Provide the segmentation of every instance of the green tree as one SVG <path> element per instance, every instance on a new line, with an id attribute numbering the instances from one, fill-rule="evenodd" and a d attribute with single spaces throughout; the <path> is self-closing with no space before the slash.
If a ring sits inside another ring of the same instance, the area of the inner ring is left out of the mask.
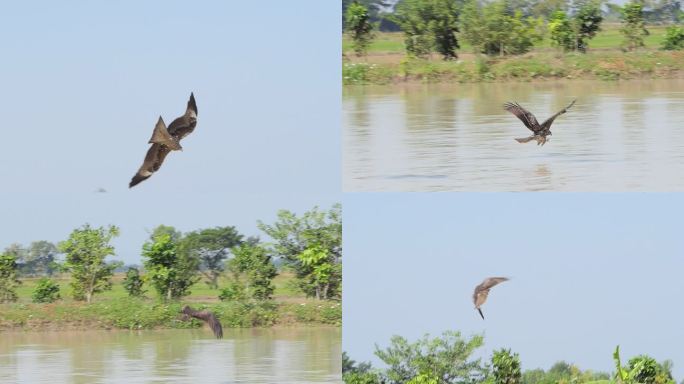
<path id="1" fill-rule="evenodd" d="M 622 44 L 624 50 L 632 51 L 636 49 L 644 46 L 643 37 L 648 35 L 649 33 L 645 26 L 643 11 L 643 4 L 637 0 L 625 4 L 622 9 L 622 21 L 623 25 L 620 31 L 624 36 L 624 40 Z"/>
<path id="2" fill-rule="evenodd" d="M 177 230 L 173 226 L 159 225 L 155 228 L 154 228 L 150 236 L 151 241 L 152 240 L 165 234 L 169 236 L 170 240 L 174 243 L 178 243 L 182 240 L 183 236 L 182 232 Z"/>
<path id="3" fill-rule="evenodd" d="M 548 24 L 548 28 L 552 44 L 561 48 L 565 51 L 573 50 L 575 46 L 575 34 L 569 18 L 567 16 L 565 12 L 561 10 L 554 12 Z"/>
<path id="4" fill-rule="evenodd" d="M 290 211 L 282 210 L 278 212 L 278 219 L 274 224 L 268 225 L 258 221 L 258 227 L 273 239 L 272 254 L 281 257 L 284 263 L 292 267 L 296 274 L 299 287 L 309 296 L 316 296 L 316 286 L 312 286 L 311 282 L 315 280 L 317 263 L 309 263 L 307 256 L 311 255 L 312 250 L 324 251 L 327 257 L 327 261 L 337 269 L 341 263 L 342 253 L 342 239 L 341 204 L 336 204 L 328 211 L 319 211 L 316 206 L 299 217 Z M 341 294 L 341 275 L 332 273 L 327 290 L 320 298 L 324 299 L 340 298 Z"/>
<path id="5" fill-rule="evenodd" d="M 309 248 L 305 249 L 298 257 L 302 265 L 311 269 L 311 272 L 303 283 L 306 287 L 306 290 L 315 292 L 315 298 L 319 299 L 331 297 L 329 293 L 332 283 L 341 280 L 341 264 L 335 262 L 334 258 L 330 257 L 329 250 L 317 244 L 312 244 Z"/>
<path id="6" fill-rule="evenodd" d="M 389 2 L 385 0 L 342 0 L 342 19 L 343 27 L 346 31 L 346 16 L 348 8 L 355 2 L 360 4 L 364 6 L 367 10 L 371 21 L 379 21 L 382 17 L 382 12 L 386 7 L 391 6 Z"/>
<path id="7" fill-rule="evenodd" d="M 483 52 L 487 37 L 487 31 L 480 3 L 478 0 L 466 0 L 463 6 L 460 16 L 460 24 L 461 38 L 469 44 L 470 44 L 474 52 L 478 54 Z"/>
<path id="8" fill-rule="evenodd" d="M 666 28 L 666 33 L 660 49 L 667 50 L 679 50 L 684 49 L 684 28 L 677 26 L 670 26 Z"/>
<path id="9" fill-rule="evenodd" d="M 6 253 L 0 255 L 0 303 L 9 302 L 13 302 L 17 300 L 16 288 L 21 284 L 17 277 L 17 264 L 15 256 Z"/>
<path id="10" fill-rule="evenodd" d="M 218 278 L 224 272 L 225 266 L 225 260 L 230 253 L 230 249 L 241 244 L 243 236 L 232 226 L 203 229 L 188 233 L 179 242 L 179 252 L 186 258 L 199 260 L 199 271 L 206 277 L 209 288 L 218 289 Z"/>
<path id="11" fill-rule="evenodd" d="M 462 338 L 459 332 L 448 331 L 443 333 L 441 337 L 431 338 L 427 335 L 412 344 L 401 336 L 393 336 L 389 347 L 383 350 L 376 347 L 375 353 L 388 367 L 385 374 L 391 383 L 405 383 L 421 375 L 424 379 L 437 378 L 440 384 L 447 383 L 473 382 L 477 377 L 481 379 L 486 371 L 481 365 L 479 359 L 471 359 L 471 355 L 475 350 L 483 345 L 483 337 L 479 335 L 472 336 L 469 340 Z"/>
<path id="12" fill-rule="evenodd" d="M 60 293 L 60 289 L 58 284 L 49 278 L 43 277 L 38 281 L 36 286 L 32 294 L 32 301 L 35 303 L 51 303 L 61 298 Z"/>
<path id="13" fill-rule="evenodd" d="M 125 289 L 129 296 L 134 297 L 138 297 L 142 296 L 146 292 L 143 288 L 144 282 L 137 267 L 129 267 L 126 272 L 126 276 L 122 282 Z"/>
<path id="14" fill-rule="evenodd" d="M 407 384 L 439 384 L 439 382 L 438 378 L 434 376 L 435 375 L 429 372 L 425 372 L 419 374 L 415 377 L 408 381 Z"/>
<path id="15" fill-rule="evenodd" d="M 494 381 L 497 384 L 520 384 L 522 377 L 519 357 L 517 353 L 511 354 L 510 350 L 502 349 L 494 352 L 492 358 L 492 362 Z"/>
<path id="16" fill-rule="evenodd" d="M 266 248 L 260 244 L 244 244 L 233 249 L 233 253 L 234 257 L 228 262 L 229 269 L 233 274 L 233 285 L 229 288 L 234 291 L 236 284 L 241 284 L 243 293 L 256 300 L 271 300 L 275 288 L 272 281 L 278 275 L 275 265 L 272 263 L 271 256 Z M 244 276 L 247 281 L 243 283 L 239 276 Z M 226 295 L 227 300 L 232 296 Z"/>
<path id="17" fill-rule="evenodd" d="M 71 273 L 71 285 L 74 299 L 83 300 L 90 303 L 94 294 L 111 289 L 111 278 L 115 269 L 120 266 L 120 262 L 109 263 L 105 262 L 106 257 L 115 255 L 114 247 L 108 243 L 119 234 L 119 229 L 115 226 L 92 228 L 86 223 L 82 228 L 73 230 L 68 239 L 58 244 L 58 248 L 61 252 L 66 254 L 65 269 Z"/>
<path id="18" fill-rule="evenodd" d="M 539 18 L 525 17 L 520 10 L 514 10 L 510 5 L 508 0 L 496 0 L 485 5 L 482 9 L 484 29 L 483 46 L 483 53 L 490 55 L 522 54 L 527 52 L 533 47 L 536 42 L 541 41 L 543 34 L 543 20 Z"/>
<path id="19" fill-rule="evenodd" d="M 366 55 L 368 47 L 373 39 L 373 25 L 370 21 L 370 17 L 367 7 L 356 1 L 350 4 L 345 13 L 345 29 L 352 39 L 354 50 L 357 56 L 362 56 Z"/>
<path id="20" fill-rule="evenodd" d="M 143 254 L 145 270 L 150 281 L 160 297 L 166 300 L 178 299 L 189 294 L 189 288 L 199 280 L 198 272 L 199 260 L 188 255 L 179 254 L 177 251 L 177 244 L 173 241 L 168 233 L 161 233 L 143 245 Z"/>
<path id="21" fill-rule="evenodd" d="M 574 32 L 575 43 L 574 46 L 574 50 L 585 53 L 587 49 L 588 40 L 592 39 L 600 30 L 600 26 L 603 19 L 599 3 L 591 1 L 580 6 L 573 16 Z"/>
<path id="22" fill-rule="evenodd" d="M 445 60 L 457 58 L 456 49 L 460 48 L 456 34 L 458 30 L 458 4 L 456 0 L 402 0 L 396 5 L 393 19 L 400 27 L 404 34 L 407 53 L 412 56 L 419 57 L 426 57 L 435 50 L 441 54 Z"/>

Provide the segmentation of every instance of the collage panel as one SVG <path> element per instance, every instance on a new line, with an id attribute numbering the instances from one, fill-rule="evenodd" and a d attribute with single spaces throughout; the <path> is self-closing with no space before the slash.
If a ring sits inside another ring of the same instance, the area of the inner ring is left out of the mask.
<path id="1" fill-rule="evenodd" d="M 683 339 L 680 298 L 684 292 L 684 283 L 679 276 L 684 267 L 681 255 L 684 249 L 679 227 L 684 207 L 684 197 L 679 194 L 585 194 L 382 193 L 344 195 L 345 248 L 343 321 L 344 379 L 346 383 L 499 383 L 503 382 L 548 383 L 679 382 L 684 376 L 684 363 L 677 341 Z"/>
<path id="2" fill-rule="evenodd" d="M 295 3 L 219 2 L 18 2 L 4 4 L 5 21 L 0 25 L 3 46 L 0 103 L 4 120 L 0 173 L 0 383 L 337 383 L 341 381 L 341 239 L 339 5 L 312 0 Z"/>

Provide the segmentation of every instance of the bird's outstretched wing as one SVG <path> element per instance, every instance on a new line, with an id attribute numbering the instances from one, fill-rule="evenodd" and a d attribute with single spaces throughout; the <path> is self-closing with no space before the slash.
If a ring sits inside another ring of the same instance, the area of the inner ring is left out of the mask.
<path id="1" fill-rule="evenodd" d="M 129 189 L 150 177 L 155 172 L 160 168 L 165 158 L 170 151 L 170 149 L 166 145 L 154 143 L 149 149 L 141 166 L 136 174 L 134 175 L 129 184 Z"/>
<path id="2" fill-rule="evenodd" d="M 484 280 L 478 287 L 480 287 L 483 289 L 489 289 L 502 282 L 509 280 L 509 278 L 505 277 L 489 277 Z"/>
<path id="3" fill-rule="evenodd" d="M 161 116 L 160 116 L 155 126 L 152 136 L 148 142 L 148 143 L 153 144 L 161 144 L 166 145 L 169 149 L 174 150 L 182 150 L 182 148 L 178 141 L 172 136 L 170 135 L 164 122 Z"/>
<path id="4" fill-rule="evenodd" d="M 560 115 L 566 113 L 568 109 L 569 109 L 573 106 L 576 101 L 576 99 L 575 99 L 567 106 L 552 116 L 547 119 L 542 125 L 542 128 L 547 129 L 549 128 L 555 119 L 556 118 Z"/>
<path id="5" fill-rule="evenodd" d="M 480 308 L 481 305 L 485 303 L 491 288 L 500 283 L 509 279 L 505 277 L 491 277 L 485 279 L 482 283 L 477 286 L 476 287 L 473 294 L 473 300 L 475 307 L 478 311 L 483 319 L 485 318 Z"/>
<path id="6" fill-rule="evenodd" d="M 197 311 L 186 305 L 181 312 L 185 314 L 203 321 L 209 325 L 217 339 L 223 338 L 222 326 L 220 322 L 216 316 L 212 312 L 208 311 Z"/>
<path id="7" fill-rule="evenodd" d="M 538 122 L 536 118 L 533 114 L 522 107 L 516 102 L 508 102 L 504 104 L 504 109 L 510 112 L 520 119 L 527 128 L 536 133 L 540 127 Z"/>
<path id="8" fill-rule="evenodd" d="M 188 101 L 186 111 L 184 115 L 175 119 L 168 127 L 168 132 L 179 141 L 192 132 L 196 125 L 198 112 L 196 102 L 194 96 L 192 92 Z"/>

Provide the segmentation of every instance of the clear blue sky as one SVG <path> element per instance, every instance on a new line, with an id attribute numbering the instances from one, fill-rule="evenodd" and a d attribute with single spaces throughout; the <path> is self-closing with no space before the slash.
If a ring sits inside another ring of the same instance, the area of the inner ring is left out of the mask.
<path id="1" fill-rule="evenodd" d="M 523 369 L 548 368 L 559 359 L 574 363 L 581 368 L 608 371 L 613 369 L 612 353 L 616 345 L 621 344 L 623 361 L 638 354 L 649 354 L 658 360 L 673 359 L 677 381 L 684 379 L 683 326 L 684 268 L 682 226 L 684 194 L 621 194 L 501 193 L 363 194 L 357 193 L 344 196 L 344 236 L 343 347 L 353 359 L 378 361 L 373 355 L 374 343 L 387 347 L 392 334 L 415 340 L 424 334 L 438 335 L 447 330 L 460 330 L 466 335 L 485 333 L 484 356 L 489 357 L 494 349 L 506 347 L 520 354 Z M 474 287 L 487 276 L 507 276 L 512 279 L 493 288 L 483 309 L 486 320 L 482 320 L 474 309 L 471 298 Z"/>
<path id="2" fill-rule="evenodd" d="M 114 224 L 121 226 L 122 235 L 116 242 L 120 260 L 136 261 L 147 230 L 161 223 L 187 230 L 216 225 L 235 225 L 247 235 L 257 234 L 256 219 L 269 220 L 280 207 L 301 212 L 317 204 L 326 209 L 340 198 L 340 30 L 339 3 L 308 0 L 293 5 L 289 2 L 79 1 L 61 3 L 46 1 L 10 2 L 3 4 L 4 21 L 0 24 L 0 41 L 2 45 L 2 70 L 0 74 L 0 111 L 3 121 L 0 160 L 0 250 L 14 242 L 27 243 L 33 240 L 61 241 L 75 227 L 87 221 L 95 225 Z M 191 90 L 195 92 L 199 113 L 197 129 L 182 142 L 185 151 L 170 153 L 159 172 L 129 191 L 127 183 L 142 163 L 155 122 L 161 113 L 167 123 L 183 113 Z M 107 194 L 93 194 L 97 188 L 107 189 Z"/>

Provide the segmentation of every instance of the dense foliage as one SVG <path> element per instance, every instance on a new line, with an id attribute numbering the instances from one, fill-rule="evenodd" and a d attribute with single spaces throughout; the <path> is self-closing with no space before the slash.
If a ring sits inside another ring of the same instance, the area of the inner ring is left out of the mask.
<path id="1" fill-rule="evenodd" d="M 232 281 L 229 287 L 225 289 L 219 297 L 222 300 L 242 300 L 251 299 L 259 301 L 267 300 L 271 300 L 275 288 L 273 284 L 273 280 L 278 274 L 275 266 L 272 261 L 270 252 L 262 245 L 258 243 L 256 244 L 244 244 L 233 249 L 234 257 L 228 262 L 228 267 L 232 275 Z"/>
<path id="2" fill-rule="evenodd" d="M 35 303 L 52 303 L 61 298 L 59 285 L 51 279 L 43 277 L 38 282 L 32 294 L 32 301 Z"/>
<path id="3" fill-rule="evenodd" d="M 0 254 L 0 303 L 9 302 L 17 301 L 16 287 L 21 283 L 17 277 L 17 265 L 15 256 L 8 254 Z"/>
<path id="4" fill-rule="evenodd" d="M 679 50 L 684 49 L 684 28 L 677 26 L 671 26 L 666 29 L 666 35 L 664 40 L 662 44 L 662 49 L 667 50 Z"/>
<path id="5" fill-rule="evenodd" d="M 141 276 L 138 268 L 133 267 L 129 267 L 126 272 L 126 276 L 122 282 L 125 289 L 129 296 L 135 297 L 139 297 L 143 295 L 145 291 L 143 287 L 144 281 Z"/>
<path id="6" fill-rule="evenodd" d="M 453 59 L 457 57 L 456 49 L 460 47 L 456 35 L 458 31 L 458 2 L 454 0 L 403 0 L 397 4 L 393 17 L 394 21 L 399 25 L 405 36 L 406 49 L 408 54 L 417 57 L 426 57 L 434 51 L 440 53 L 445 60 Z"/>
<path id="7" fill-rule="evenodd" d="M 494 352 L 492 358 L 492 371 L 495 384 L 520 384 L 522 378 L 520 360 L 517 353 L 511 354 L 510 349 L 501 349 Z"/>
<path id="8" fill-rule="evenodd" d="M 645 22 L 643 12 L 643 3 L 637 0 L 635 0 L 624 5 L 622 9 L 623 23 L 621 30 L 621 32 L 624 36 L 623 49 L 631 51 L 644 46 L 643 37 L 649 33 L 645 26 Z"/>
<path id="9" fill-rule="evenodd" d="M 143 251 L 144 265 L 149 279 L 160 298 L 167 300 L 178 299 L 189 294 L 189 289 L 199 278 L 197 274 L 199 262 L 196 258 L 192 258 L 187 254 L 180 254 L 177 250 L 177 244 L 168 233 L 162 233 L 155 236 L 143 245 Z"/>
<path id="10" fill-rule="evenodd" d="M 367 49 L 373 37 L 373 25 L 370 21 L 370 16 L 368 12 L 368 8 L 357 1 L 350 4 L 345 13 L 345 29 L 352 39 L 354 50 L 357 56 L 362 56 L 367 53 Z"/>
<path id="11" fill-rule="evenodd" d="M 284 210 L 279 211 L 277 221 L 272 224 L 258 223 L 258 227 L 275 241 L 270 246 L 271 254 L 281 258 L 285 264 L 294 269 L 298 279 L 298 287 L 309 296 L 319 299 L 337 299 L 341 297 L 342 228 L 341 217 L 341 205 L 337 204 L 328 211 L 321 211 L 316 207 L 299 217 L 290 211 Z"/>
<path id="12" fill-rule="evenodd" d="M 611 377 L 608 373 L 594 372 L 590 370 L 583 371 L 576 366 L 562 361 L 557 362 L 549 370 L 537 369 L 522 371 L 519 355 L 507 349 L 493 351 L 490 364 L 482 364 L 480 360 L 471 358 L 474 352 L 483 345 L 483 337 L 478 335 L 465 339 L 457 332 L 445 332 L 442 337 L 430 338 L 426 336 L 416 342 L 412 343 L 399 336 L 392 337 L 390 347 L 383 350 L 376 346 L 376 354 L 388 368 L 376 369 L 369 363 L 357 363 L 343 352 L 342 370 L 344 383 L 351 384 L 435 384 L 470 383 L 497 384 L 558 384 L 609 383 Z M 617 370 L 614 376 L 616 383 L 633 384 L 676 384 L 671 374 L 672 362 L 668 360 L 660 363 L 648 356 L 642 355 L 631 358 L 626 366 L 622 366 L 618 347 L 613 355 Z"/>

